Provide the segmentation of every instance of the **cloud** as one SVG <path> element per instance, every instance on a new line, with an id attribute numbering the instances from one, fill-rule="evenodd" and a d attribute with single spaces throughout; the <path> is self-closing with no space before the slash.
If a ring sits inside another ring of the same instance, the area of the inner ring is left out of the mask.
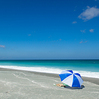
<path id="1" fill-rule="evenodd" d="M 88 5 L 87 8 L 90 8 Z"/>
<path id="2" fill-rule="evenodd" d="M 85 21 L 89 20 L 95 17 L 99 16 L 99 8 L 93 7 L 90 8 L 89 6 L 86 7 L 88 8 L 77 17 Z"/>
<path id="3" fill-rule="evenodd" d="M 0 47 L 5 48 L 5 46 L 4 45 L 0 45 Z"/>
<path id="4" fill-rule="evenodd" d="M 83 41 L 79 42 L 82 43 L 83 43 Z"/>
<path id="5" fill-rule="evenodd" d="M 28 34 L 28 36 L 31 36 L 31 34 Z"/>
<path id="6" fill-rule="evenodd" d="M 91 29 L 88 31 L 93 32 L 94 32 L 94 29 Z"/>
<path id="7" fill-rule="evenodd" d="M 83 42 L 85 43 L 89 42 L 87 41 Z"/>
<path id="8" fill-rule="evenodd" d="M 72 24 L 76 24 L 77 22 L 78 21 L 73 21 Z"/>
<path id="9" fill-rule="evenodd" d="M 80 43 L 87 43 L 89 41 L 80 41 Z"/>
<path id="10" fill-rule="evenodd" d="M 84 33 L 85 33 L 86 28 L 85 30 L 79 30 Z"/>

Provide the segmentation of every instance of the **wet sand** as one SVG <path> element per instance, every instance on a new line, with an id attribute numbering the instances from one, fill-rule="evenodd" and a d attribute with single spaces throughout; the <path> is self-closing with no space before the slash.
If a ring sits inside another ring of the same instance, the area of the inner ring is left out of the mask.
<path id="1" fill-rule="evenodd" d="M 7 69 L 1 69 L 0 67 L 0 99 L 99 99 L 99 79 L 93 78 L 82 77 L 84 81 L 84 82 L 81 89 L 73 89 L 61 87 L 56 86 L 55 84 L 61 83 L 59 76 L 56 74 L 52 74 L 42 73 L 34 72 L 22 71 Z"/>

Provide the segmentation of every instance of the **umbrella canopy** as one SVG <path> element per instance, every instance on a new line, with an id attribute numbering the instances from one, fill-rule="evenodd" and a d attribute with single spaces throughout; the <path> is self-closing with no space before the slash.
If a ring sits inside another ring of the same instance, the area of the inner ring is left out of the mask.
<path id="1" fill-rule="evenodd" d="M 81 85 L 83 82 L 83 81 L 79 73 L 75 73 L 71 70 L 64 70 L 66 71 L 62 71 L 61 74 L 59 74 L 61 81 L 67 85 L 69 85 L 71 87 L 81 87 Z"/>

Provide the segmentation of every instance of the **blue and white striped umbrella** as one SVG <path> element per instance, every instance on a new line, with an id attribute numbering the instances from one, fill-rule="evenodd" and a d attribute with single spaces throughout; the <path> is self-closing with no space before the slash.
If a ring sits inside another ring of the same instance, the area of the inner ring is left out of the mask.
<path id="1" fill-rule="evenodd" d="M 75 73 L 71 70 L 64 70 L 66 71 L 62 71 L 61 74 L 59 74 L 61 81 L 67 85 L 69 85 L 71 87 L 81 87 L 81 85 L 83 82 L 83 81 L 79 73 Z"/>

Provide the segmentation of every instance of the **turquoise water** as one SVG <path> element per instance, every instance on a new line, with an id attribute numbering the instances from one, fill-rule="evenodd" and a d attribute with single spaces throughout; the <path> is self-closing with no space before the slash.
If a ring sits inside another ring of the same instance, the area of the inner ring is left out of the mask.
<path id="1" fill-rule="evenodd" d="M 0 67 L 5 68 L 15 69 L 24 70 L 34 71 L 41 72 L 55 73 L 59 73 L 63 70 L 65 70 L 69 69 L 73 70 L 77 72 L 81 72 L 83 75 L 83 76 L 87 76 L 87 75 L 91 77 L 98 77 L 99 75 L 97 75 L 99 72 L 99 60 L 8 60 L 4 61 L 6 60 L 1 60 L 0 63 Z M 85 72 L 85 75 L 84 74 Z M 88 73 L 90 74 L 87 74 Z"/>

